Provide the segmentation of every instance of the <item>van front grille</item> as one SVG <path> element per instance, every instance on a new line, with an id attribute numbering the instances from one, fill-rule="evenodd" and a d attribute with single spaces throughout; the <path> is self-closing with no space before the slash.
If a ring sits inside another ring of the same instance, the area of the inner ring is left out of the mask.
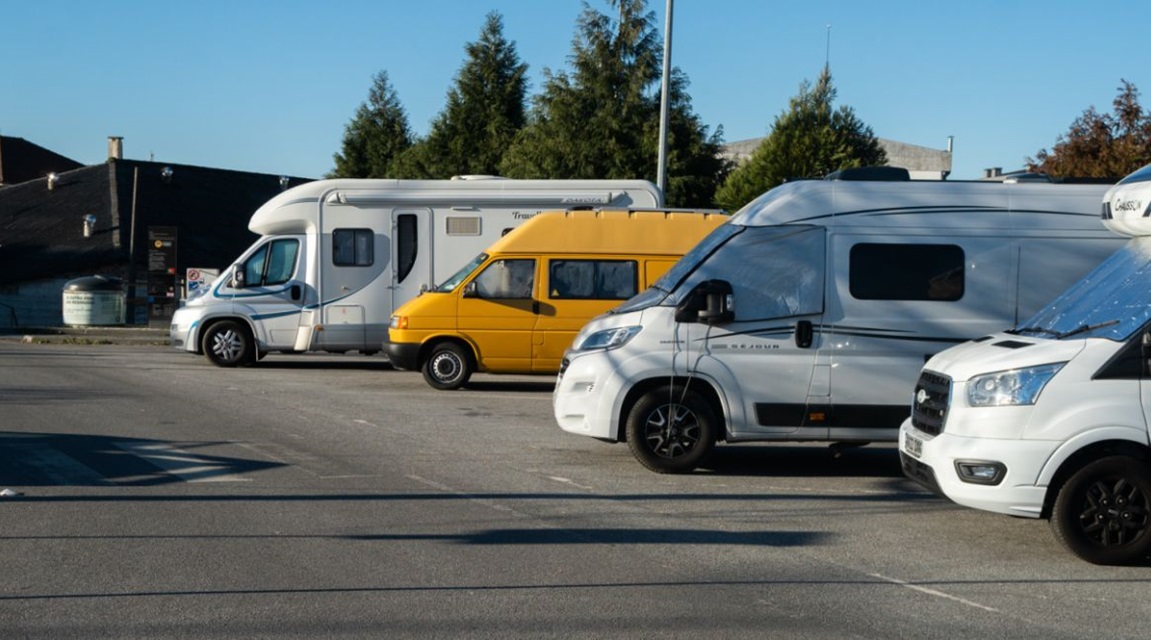
<path id="1" fill-rule="evenodd" d="M 949 377 L 928 371 L 923 371 L 916 385 L 912 413 L 912 423 L 914 427 L 923 432 L 932 435 L 937 435 L 943 431 L 949 400 L 951 381 Z"/>

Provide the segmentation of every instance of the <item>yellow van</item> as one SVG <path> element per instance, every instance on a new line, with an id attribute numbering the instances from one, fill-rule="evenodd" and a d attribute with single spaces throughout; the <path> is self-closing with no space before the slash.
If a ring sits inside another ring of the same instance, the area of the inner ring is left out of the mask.
<path id="1" fill-rule="evenodd" d="M 626 301 L 650 285 L 708 233 L 729 219 L 720 211 L 654 210 L 574 210 L 542 213 L 508 233 L 438 287 L 407 302 L 393 313 L 385 348 L 394 367 L 422 371 L 426 381 L 437 389 L 455 389 L 465 384 L 474 372 L 537 374 L 556 374 L 565 350 L 586 321 Z"/>

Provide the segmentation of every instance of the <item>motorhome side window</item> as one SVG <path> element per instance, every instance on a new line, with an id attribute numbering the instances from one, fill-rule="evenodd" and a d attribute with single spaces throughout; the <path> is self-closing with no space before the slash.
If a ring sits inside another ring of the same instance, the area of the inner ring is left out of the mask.
<path id="1" fill-rule="evenodd" d="M 964 271 L 965 257 L 963 249 L 957 245 L 919 244 L 909 245 L 861 243 L 853 246 L 850 252 L 849 273 L 850 293 L 856 300 L 954 301 L 961 299 L 964 293 Z"/>
<path id="2" fill-rule="evenodd" d="M 549 267 L 549 298 L 556 299 L 625 300 L 635 296 L 638 288 L 638 266 L 636 261 L 576 260 L 552 260 Z"/>
<path id="3" fill-rule="evenodd" d="M 535 259 L 506 259 L 493 261 L 474 280 L 476 287 L 476 295 L 481 298 L 494 299 L 523 299 L 532 297 L 534 284 L 535 264 Z"/>
<path id="4" fill-rule="evenodd" d="M 333 264 L 337 266 L 371 266 L 374 262 L 374 232 L 370 229 L 335 229 L 332 234 L 333 250 Z"/>
<path id="5" fill-rule="evenodd" d="M 243 266 L 245 286 L 265 286 L 286 283 L 293 277 L 296 269 L 299 244 L 297 240 L 292 239 L 274 240 L 262 246 L 246 260 Z"/>
<path id="6" fill-rule="evenodd" d="M 395 232 L 396 251 L 395 276 L 397 282 L 403 282 L 415 266 L 418 249 L 418 237 L 417 216 L 413 214 L 402 214 L 397 217 Z"/>

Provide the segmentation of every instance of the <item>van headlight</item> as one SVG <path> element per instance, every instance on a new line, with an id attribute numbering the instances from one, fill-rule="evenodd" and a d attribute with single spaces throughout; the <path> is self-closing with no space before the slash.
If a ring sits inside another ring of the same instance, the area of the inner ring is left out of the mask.
<path id="1" fill-rule="evenodd" d="M 576 343 L 573 348 L 577 351 L 604 350 L 617 348 L 624 345 L 640 332 L 642 326 L 628 326 L 602 330 L 592 333 Z"/>
<path id="2" fill-rule="evenodd" d="M 1056 363 L 1038 366 L 992 373 L 973 378 L 967 385 L 967 400 L 969 405 L 973 407 L 1024 405 L 1034 404 L 1046 384 L 1066 363 Z"/>

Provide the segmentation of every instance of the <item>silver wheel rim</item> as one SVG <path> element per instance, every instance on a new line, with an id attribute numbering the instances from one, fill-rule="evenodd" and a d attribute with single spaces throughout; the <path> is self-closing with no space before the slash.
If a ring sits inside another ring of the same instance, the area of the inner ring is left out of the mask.
<path id="1" fill-rule="evenodd" d="M 432 374 L 435 378 L 443 383 L 451 383 L 458 379 L 462 372 L 463 367 L 458 357 L 454 354 L 445 352 L 437 354 L 433 357 L 430 367 Z"/>
<path id="2" fill-rule="evenodd" d="M 243 347 L 243 341 L 237 332 L 233 330 L 228 330 L 214 334 L 212 341 L 212 352 L 220 359 L 226 361 L 234 361 L 240 357 Z"/>

